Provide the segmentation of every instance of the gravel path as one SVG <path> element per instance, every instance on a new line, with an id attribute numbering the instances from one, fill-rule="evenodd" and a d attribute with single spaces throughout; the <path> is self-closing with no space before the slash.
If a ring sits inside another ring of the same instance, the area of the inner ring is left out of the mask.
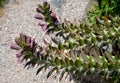
<path id="1" fill-rule="evenodd" d="M 15 56 L 15 51 L 10 49 L 9 46 L 13 41 L 14 43 L 14 38 L 18 37 L 21 32 L 29 35 L 35 38 L 40 42 L 41 40 L 41 38 L 40 38 L 43 33 L 41 29 L 37 25 L 38 20 L 34 19 L 34 16 L 36 12 L 35 9 L 36 8 L 38 3 L 42 1 L 43 0 L 17 0 L 20 2 L 16 4 L 11 2 L 11 3 L 5 5 L 5 15 L 1 18 L 0 19 L 0 83 L 72 83 L 74 83 L 64 79 L 60 82 L 57 80 L 59 79 L 54 79 L 52 78 L 46 79 L 46 74 L 48 74 L 44 71 L 40 72 L 37 76 L 35 75 L 37 68 L 32 68 L 28 70 L 23 68 L 24 64 L 19 64 L 17 63 L 17 59 Z M 54 4 L 53 3 L 54 8 L 55 6 L 58 8 L 55 8 L 59 14 L 60 15 L 64 16 L 62 17 L 67 17 L 68 19 L 73 20 L 74 17 L 79 17 L 76 19 L 81 19 L 82 16 L 83 18 L 83 14 L 82 12 L 84 11 L 87 4 L 89 0 L 66 0 L 66 2 L 62 3 L 62 1 L 65 1 L 65 0 L 61 0 L 61 1 L 62 5 L 58 6 L 57 6 Z M 50 2 L 52 3 L 56 0 L 52 1 Z M 57 0 L 58 2 L 59 4 L 60 0 Z M 48 38 L 50 37 L 45 37 Z M 76 9 L 78 10 L 75 10 Z"/>

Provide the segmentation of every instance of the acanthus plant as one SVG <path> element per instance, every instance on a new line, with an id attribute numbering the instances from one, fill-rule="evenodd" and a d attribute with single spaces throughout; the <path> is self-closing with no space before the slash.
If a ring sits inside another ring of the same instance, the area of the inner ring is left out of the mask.
<path id="1" fill-rule="evenodd" d="M 120 8 L 119 10 L 120 6 L 120 0 L 96 0 L 98 3 L 98 5 L 93 6 L 93 11 L 91 11 L 87 14 L 89 14 L 88 17 L 90 22 L 93 22 L 96 16 L 98 17 L 105 16 L 111 14 L 113 16 L 117 16 L 115 15 L 120 16 Z"/>
<path id="2" fill-rule="evenodd" d="M 48 79 L 50 77 L 53 72 L 60 73 L 59 79 L 61 80 L 65 74 L 66 73 L 70 76 L 70 80 L 75 77 L 76 79 L 78 78 L 82 83 L 82 79 L 85 79 L 90 82 L 94 82 L 97 80 L 94 80 L 100 78 L 99 82 L 112 82 L 119 83 L 120 81 L 120 20 L 118 16 L 114 17 L 112 15 L 102 16 L 101 18 L 97 17 L 96 16 L 95 22 L 96 20 L 96 24 L 87 22 L 86 23 L 80 22 L 80 24 L 76 25 L 66 20 L 62 23 L 63 22 L 60 22 L 55 13 L 51 10 L 50 5 L 49 3 L 45 1 L 44 3 L 37 6 L 39 7 L 35 10 L 39 13 L 35 16 L 35 18 L 40 20 L 41 21 L 37 24 L 46 32 L 46 34 L 54 33 L 56 35 L 53 37 L 51 37 L 52 43 L 48 43 L 44 38 L 43 41 L 45 45 L 43 46 L 39 46 L 35 41 L 35 40 L 28 36 L 21 33 L 19 38 L 15 39 L 15 44 L 11 44 L 11 48 L 17 50 L 17 52 L 16 56 L 18 57 L 18 61 L 21 62 L 26 61 L 25 67 L 30 65 L 31 63 L 33 66 L 37 64 L 37 65 L 41 66 L 38 69 L 36 74 L 38 74 L 42 69 L 46 69 L 50 67 L 52 67 L 47 76 Z"/>
<path id="3" fill-rule="evenodd" d="M 3 7 L 5 3 L 6 0 L 0 0 L 0 7 Z"/>

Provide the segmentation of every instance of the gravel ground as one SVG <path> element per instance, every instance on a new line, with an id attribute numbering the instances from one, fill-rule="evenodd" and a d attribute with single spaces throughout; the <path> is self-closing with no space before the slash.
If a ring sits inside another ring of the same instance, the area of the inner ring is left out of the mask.
<path id="1" fill-rule="evenodd" d="M 41 36 L 43 33 L 41 29 L 37 25 L 38 20 L 34 19 L 34 15 L 36 14 L 35 8 L 36 8 L 38 3 L 42 1 L 43 0 L 19 0 L 19 3 L 15 3 L 11 2 L 11 3 L 5 5 L 5 14 L 0 19 L 0 83 L 73 83 L 73 81 L 70 82 L 68 79 L 63 79 L 63 80 L 59 82 L 58 79 L 54 79 L 52 78 L 46 79 L 46 74 L 48 74 L 44 71 L 40 72 L 39 75 L 36 76 L 35 74 L 37 69 L 37 67 L 26 70 L 28 69 L 23 68 L 24 64 L 24 63 L 21 64 L 17 63 L 17 59 L 15 55 L 15 51 L 10 49 L 9 45 L 13 42 L 14 42 L 14 38 L 18 37 L 21 32 L 29 35 L 35 38 L 40 42 L 41 41 Z M 73 21 L 75 19 L 73 18 L 81 19 L 84 15 L 85 8 L 89 0 L 56 0 L 56 3 L 58 3 L 58 5 L 54 4 L 55 0 L 51 1 L 52 5 L 55 7 L 55 11 L 58 12 L 59 15 L 69 19 L 69 20 Z M 47 40 L 48 39 L 50 38 L 46 36 Z M 61 5 L 60 3 L 61 1 Z M 40 44 L 42 43 L 38 43 Z"/>

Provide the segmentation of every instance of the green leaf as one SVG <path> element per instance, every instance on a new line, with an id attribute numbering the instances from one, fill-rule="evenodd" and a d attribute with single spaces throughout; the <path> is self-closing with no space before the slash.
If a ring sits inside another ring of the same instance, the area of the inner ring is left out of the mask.
<path id="1" fill-rule="evenodd" d="M 79 76 L 82 72 L 84 69 L 83 67 L 80 67 L 75 70 L 75 75 L 78 75 Z"/>
<path id="2" fill-rule="evenodd" d="M 51 59 L 50 62 L 51 65 L 55 65 L 55 60 L 53 59 Z"/>
<path id="3" fill-rule="evenodd" d="M 39 59 L 36 58 L 34 59 L 32 59 L 25 64 L 24 69 L 27 65 L 28 66 L 32 64 L 32 66 L 33 68 L 36 63 L 37 65 L 37 60 Z"/>
<path id="4" fill-rule="evenodd" d="M 65 49 L 63 45 L 61 44 L 63 43 L 59 43 L 58 48 L 60 50 L 64 50 Z"/>
<path id="5" fill-rule="evenodd" d="M 61 60 L 60 58 L 61 66 L 64 66 L 65 64 L 65 62 L 62 58 Z"/>
<path id="6" fill-rule="evenodd" d="M 51 37 L 52 41 L 56 44 L 60 44 L 59 43 L 56 39 Z"/>
<path id="7" fill-rule="evenodd" d="M 59 80 L 60 82 L 64 76 L 66 72 L 67 71 L 63 70 L 60 75 Z"/>
<path id="8" fill-rule="evenodd" d="M 57 65 L 61 65 L 61 61 L 57 56 L 55 59 L 55 64 Z"/>
<path id="9" fill-rule="evenodd" d="M 99 58 L 103 63 L 107 63 L 108 62 L 106 58 L 103 56 L 99 56 Z"/>
<path id="10" fill-rule="evenodd" d="M 57 69 L 59 68 L 55 67 L 51 69 L 47 75 L 47 78 L 49 78 L 52 74 L 54 71 L 59 70 Z"/>
<path id="11" fill-rule="evenodd" d="M 69 48 L 71 49 L 75 48 L 74 47 L 72 42 L 69 42 Z"/>
<path id="12" fill-rule="evenodd" d="M 62 36 L 63 35 L 63 31 L 60 31 L 56 33 L 56 36 Z"/>
<path id="13" fill-rule="evenodd" d="M 119 76 L 120 76 L 120 69 L 114 69 L 114 71 L 113 69 L 109 75 L 111 77 L 116 76 L 114 77 Z"/>
<path id="14" fill-rule="evenodd" d="M 85 44 L 85 43 L 83 38 L 79 38 L 79 45 L 82 46 Z"/>
<path id="15" fill-rule="evenodd" d="M 98 71 L 97 75 L 104 76 L 107 74 L 108 69 L 102 69 Z"/>
<path id="16" fill-rule="evenodd" d="M 65 49 L 69 49 L 69 46 L 67 45 L 63 45 Z"/>
<path id="17" fill-rule="evenodd" d="M 97 42 L 97 41 L 96 37 L 92 37 L 91 42 L 92 43 L 96 44 Z"/>
<path id="18" fill-rule="evenodd" d="M 79 67 L 80 65 L 81 67 L 81 61 L 78 57 L 75 62 L 75 66 Z"/>
<path id="19" fill-rule="evenodd" d="M 45 65 L 44 65 L 40 67 L 37 71 L 36 75 L 38 75 L 39 72 L 44 68 L 45 68 Z"/>
<path id="20" fill-rule="evenodd" d="M 95 70 L 95 68 L 91 68 L 87 70 L 86 74 L 89 75 L 93 74 Z"/>
<path id="21" fill-rule="evenodd" d="M 33 54 L 31 51 L 25 51 L 24 53 L 26 61 L 27 60 L 32 57 L 32 59 L 34 55 Z"/>
<path id="22" fill-rule="evenodd" d="M 74 63 L 74 62 L 71 58 L 70 61 L 70 65 L 72 65 L 73 67 Z"/>
<path id="23" fill-rule="evenodd" d="M 68 57 L 65 57 L 65 61 L 67 66 L 71 65 L 70 64 L 70 61 Z"/>

